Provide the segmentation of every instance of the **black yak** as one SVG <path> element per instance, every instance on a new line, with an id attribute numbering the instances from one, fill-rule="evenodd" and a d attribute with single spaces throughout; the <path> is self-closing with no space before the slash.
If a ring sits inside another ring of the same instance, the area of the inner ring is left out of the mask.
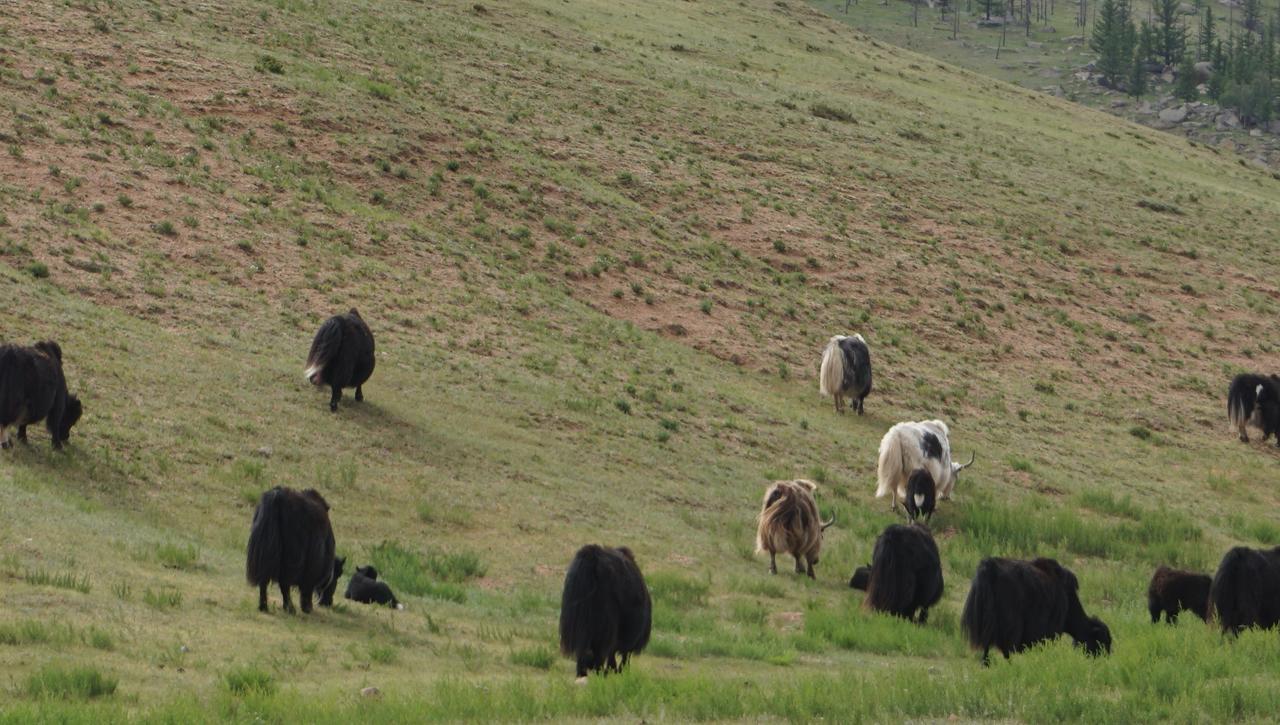
<path id="1" fill-rule="evenodd" d="M 343 389 L 355 387 L 355 400 L 363 401 L 362 384 L 370 378 L 375 366 L 375 347 L 372 332 L 353 307 L 347 314 L 334 316 L 325 321 L 316 334 L 309 353 L 304 375 L 308 381 L 317 386 L 328 385 L 331 389 L 330 411 L 336 411 Z"/>
<path id="2" fill-rule="evenodd" d="M 1264 442 L 1269 437 L 1276 436 L 1276 444 L 1280 447 L 1280 376 L 1274 375 L 1242 374 L 1233 378 L 1228 391 L 1227 409 L 1229 418 L 1237 428 L 1242 442 L 1250 442 L 1246 427 L 1251 424 L 1262 431 Z"/>
<path id="3" fill-rule="evenodd" d="M 271 581 L 277 582 L 281 591 L 285 611 L 293 613 L 294 609 L 290 596 L 290 588 L 296 586 L 300 591 L 302 612 L 311 612 L 313 592 L 320 592 L 323 605 L 327 596 L 330 603 L 335 586 L 335 542 L 328 514 L 329 506 L 319 492 L 313 489 L 298 491 L 278 486 L 263 493 L 255 511 L 247 548 L 246 575 L 248 583 L 259 587 L 259 611 L 267 611 L 267 587 Z"/>
<path id="4" fill-rule="evenodd" d="M 988 557 L 979 564 L 963 609 L 961 623 L 972 647 L 981 650 L 984 665 L 989 662 L 989 652 L 992 647 L 999 649 L 1006 659 L 1013 653 L 1065 633 L 1091 656 L 1111 651 L 1111 632 L 1099 618 L 1086 616 L 1078 596 L 1078 581 L 1074 574 L 1054 560 L 1042 558 L 1030 561 Z"/>
<path id="5" fill-rule="evenodd" d="M 559 628 L 561 653 L 576 661 L 576 677 L 583 678 L 590 671 L 620 672 L 627 664 L 631 655 L 642 651 L 649 641 L 652 616 L 650 595 L 632 552 L 627 547 L 611 548 L 588 544 L 577 552 L 567 572 L 562 598 Z"/>
<path id="6" fill-rule="evenodd" d="M 777 481 L 766 490 L 758 520 L 756 553 L 768 552 L 770 556 L 770 572 L 776 574 L 776 554 L 788 553 L 794 557 L 796 573 L 807 573 L 810 578 L 815 578 L 814 565 L 818 563 L 824 531 L 835 521 L 821 522 L 814 494 L 817 484 L 807 480 L 799 480 Z"/>
<path id="7" fill-rule="evenodd" d="M 922 516 L 929 522 L 936 506 L 936 486 L 932 476 L 926 469 L 917 469 L 911 475 L 908 480 L 904 504 L 908 518 L 913 521 Z"/>
<path id="8" fill-rule="evenodd" d="M 1280 622 L 1280 547 L 1272 549 L 1255 549 L 1237 547 L 1230 550 L 1223 558 L 1212 582 L 1210 594 L 1213 609 L 1224 633 L 1236 634 L 1247 627 L 1271 628 Z"/>
<path id="9" fill-rule="evenodd" d="M 1173 569 L 1165 566 L 1159 566 L 1154 574 L 1148 587 L 1148 606 L 1153 624 L 1159 622 L 1162 613 L 1169 624 L 1174 624 L 1180 611 L 1189 610 L 1207 622 L 1209 617 L 1209 598 L 1212 579 L 1206 574 Z"/>
<path id="10" fill-rule="evenodd" d="M 17 439 L 25 443 L 27 439 L 26 426 L 44 420 L 49 431 L 54 449 L 61 449 L 69 439 L 70 430 L 82 416 L 82 404 L 77 397 L 68 393 L 62 365 L 62 350 L 56 342 L 42 341 L 31 347 L 0 345 L 0 447 L 8 448 L 13 445 L 6 428 L 17 426 Z"/>
<path id="11" fill-rule="evenodd" d="M 347 599 L 362 603 L 375 603 L 385 605 L 397 609 L 403 609 L 403 605 L 399 602 L 392 592 L 388 584 L 382 581 L 378 581 L 378 571 L 372 566 L 358 567 L 350 579 L 344 596 Z"/>
<path id="12" fill-rule="evenodd" d="M 884 612 L 923 624 L 927 621 L 928 609 L 939 601 L 943 592 L 943 578 L 938 548 L 929 530 L 921 524 L 903 525 L 894 524 L 887 527 L 877 539 L 866 587 L 867 595 L 864 604 L 868 609 Z"/>
<path id="13" fill-rule="evenodd" d="M 869 349 L 861 334 L 850 336 L 838 335 L 831 337 L 822 355 L 819 376 L 820 394 L 833 397 L 836 413 L 843 413 L 844 398 L 848 397 L 860 416 L 864 411 L 864 399 L 872 390 L 872 372 Z"/>
<path id="14" fill-rule="evenodd" d="M 892 509 L 897 511 L 897 501 L 905 498 L 909 476 L 917 469 L 925 469 L 934 479 L 938 499 L 949 500 L 961 471 L 972 465 L 976 457 L 976 452 L 969 463 L 953 463 L 949 441 L 949 429 L 941 419 L 917 422 L 901 422 L 891 427 L 882 438 L 879 448 L 876 499 L 892 495 Z"/>

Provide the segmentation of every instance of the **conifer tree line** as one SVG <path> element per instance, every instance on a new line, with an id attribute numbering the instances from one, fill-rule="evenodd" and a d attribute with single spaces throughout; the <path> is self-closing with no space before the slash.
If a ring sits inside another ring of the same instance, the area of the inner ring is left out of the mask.
<path id="1" fill-rule="evenodd" d="M 1135 24 L 1130 0 L 1099 0 L 1089 47 L 1098 55 L 1095 67 L 1106 85 L 1139 96 L 1149 92 L 1149 74 L 1168 68 L 1176 69 L 1175 96 L 1186 101 L 1200 100 L 1196 61 L 1209 61 L 1211 68 L 1204 94 L 1224 108 L 1234 110 L 1245 125 L 1265 124 L 1277 116 L 1276 90 L 1280 87 L 1280 54 L 1277 50 L 1277 35 L 1280 31 L 1276 16 L 1263 22 L 1261 0 L 1243 0 L 1239 27 L 1229 26 L 1225 39 L 1217 27 L 1211 2 L 1204 2 L 1203 14 L 1197 13 L 1198 29 L 1193 35 L 1179 9 L 1180 0 L 1153 0 L 1150 20 Z"/>

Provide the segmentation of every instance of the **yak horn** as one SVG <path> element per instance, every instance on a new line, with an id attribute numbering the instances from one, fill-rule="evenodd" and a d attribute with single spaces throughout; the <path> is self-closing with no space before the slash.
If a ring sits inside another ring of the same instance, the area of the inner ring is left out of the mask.
<path id="1" fill-rule="evenodd" d="M 834 514 L 829 521 L 821 523 L 821 530 L 824 531 L 835 523 Z"/>
<path id="2" fill-rule="evenodd" d="M 976 457 L 976 451 L 971 452 L 971 460 L 967 463 L 960 465 L 960 471 L 972 465 Z"/>

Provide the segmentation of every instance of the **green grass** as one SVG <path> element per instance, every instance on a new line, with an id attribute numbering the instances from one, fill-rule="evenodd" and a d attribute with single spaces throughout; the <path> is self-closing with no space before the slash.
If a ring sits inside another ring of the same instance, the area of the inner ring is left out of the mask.
<path id="1" fill-rule="evenodd" d="M 1152 569 L 1162 563 L 1210 570 L 1228 546 L 1276 544 L 1275 451 L 1235 440 L 1219 400 L 1231 374 L 1267 366 L 1279 310 L 1273 230 L 1280 227 L 1275 180 L 1229 157 L 867 39 L 798 2 L 699 3 L 520 0 L 502 4 L 231 0 L 188 14 L 178 3 L 119 0 L 93 9 L 108 30 L 95 29 L 80 3 L 29 3 L 9 20 L 3 107 L 23 109 L 4 129 L 13 182 L 0 187 L 0 327 L 23 341 L 57 338 L 86 413 L 65 453 L 53 453 L 43 428 L 0 458 L 1 572 L 0 678 L 10 694 L 0 721 L 728 720 L 1266 721 L 1276 712 L 1274 632 L 1227 642 L 1193 620 L 1153 629 L 1141 600 Z M 866 612 L 846 581 L 896 515 L 872 496 L 877 442 L 894 421 L 943 417 L 958 455 L 979 454 L 934 518 L 947 588 L 925 627 Z M 345 603 L 307 615 L 257 611 L 257 591 L 244 583 L 244 546 L 257 497 L 273 485 L 321 489 L 347 566 L 374 564 L 407 606 L 403 611 Z M 982 670 L 956 627 L 976 563 L 991 556 L 1055 556 L 1079 575 L 1083 606 L 1112 626 L 1116 652 L 1091 661 L 1062 641 Z M 578 685 L 554 645 L 562 578 L 575 549 L 590 542 L 632 547 L 654 595 L 654 637 L 626 674 Z M 770 479 L 812 476 L 828 529 L 814 582 L 754 555 L 754 517 Z M 299 376 L 311 337 L 325 316 L 356 306 L 375 329 L 379 364 L 358 405 L 348 390 L 336 414 Z M 833 333 L 861 332 L 871 344 L 877 379 L 864 416 L 837 415 L 816 393 L 817 352 Z M 30 673 L 71 664 L 111 674 L 120 692 L 88 701 L 28 696 Z M 203 60 L 177 75 L 152 50 L 180 46 Z M 1152 212 L 1140 199 L 1175 205 L 1183 215 Z M 860 13 L 903 11 L 863 2 Z"/>
<path id="2" fill-rule="evenodd" d="M 114 695 L 118 685 L 117 678 L 104 674 L 96 668 L 83 666 L 66 668 L 50 665 L 31 673 L 26 679 L 23 692 L 27 697 L 41 699 L 86 700 Z"/>

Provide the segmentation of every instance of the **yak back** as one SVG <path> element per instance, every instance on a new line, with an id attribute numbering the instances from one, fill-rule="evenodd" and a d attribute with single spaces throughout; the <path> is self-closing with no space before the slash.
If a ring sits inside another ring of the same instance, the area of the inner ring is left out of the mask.
<path id="1" fill-rule="evenodd" d="M 1236 633 L 1247 627 L 1271 628 L 1280 622 L 1280 547 L 1272 549 L 1253 549 L 1245 547 L 1234 547 L 1224 556 L 1212 580 L 1210 595 L 1212 610 L 1224 632 Z"/>
<path id="2" fill-rule="evenodd" d="M 588 670 L 599 670 L 615 655 L 627 655 L 643 650 L 649 641 L 652 617 L 652 607 L 650 594 L 630 549 L 587 545 L 578 550 L 566 574 L 562 599 L 559 628 L 561 653 L 578 660 L 580 666 Z"/>
<path id="3" fill-rule="evenodd" d="M 908 618 L 916 609 L 931 607 L 940 600 L 943 590 L 943 579 L 938 548 L 929 530 L 923 526 L 894 524 L 887 527 L 877 539 L 866 589 L 867 595 L 863 605 L 869 609 L 886 612 Z"/>
<path id="4" fill-rule="evenodd" d="M 1051 558 L 1028 561 L 989 557 L 980 563 L 962 613 L 962 625 L 973 647 L 979 649 L 993 646 L 1005 653 L 1020 651 L 1031 645 L 1062 633 L 1072 610 L 1080 610 L 1077 594 L 1078 583 L 1074 575 Z"/>
<path id="5" fill-rule="evenodd" d="M 807 480 L 777 481 L 767 489 L 758 518 L 757 553 L 788 553 L 798 556 L 819 553 L 822 539 L 822 526 L 814 494 L 817 484 Z"/>
<path id="6" fill-rule="evenodd" d="M 842 390 L 855 396 L 863 396 L 871 391 L 872 383 L 872 372 L 869 348 L 863 339 L 859 336 L 848 336 L 840 340 L 838 344 L 844 359 Z"/>

